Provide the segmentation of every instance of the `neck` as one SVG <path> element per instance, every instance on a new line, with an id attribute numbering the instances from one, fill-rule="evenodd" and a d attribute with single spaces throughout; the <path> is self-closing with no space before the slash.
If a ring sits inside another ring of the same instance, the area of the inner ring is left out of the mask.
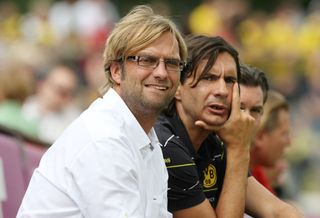
<path id="1" fill-rule="evenodd" d="M 148 108 L 148 107 L 142 104 L 136 103 L 138 102 L 133 102 L 128 95 L 123 95 L 119 86 L 114 86 L 113 88 L 119 95 L 125 103 L 126 105 L 137 120 L 141 127 L 142 127 L 146 134 L 148 134 L 155 123 L 161 111 L 161 109 L 157 110 L 152 108 Z"/>
<path id="2" fill-rule="evenodd" d="M 147 134 L 148 134 L 155 123 L 158 116 L 154 114 L 150 115 L 138 113 L 134 113 L 136 112 L 132 111 L 133 114 L 139 123 L 146 133 Z"/>
<path id="3" fill-rule="evenodd" d="M 186 113 L 185 112 L 181 106 L 177 105 L 177 111 L 188 133 L 190 139 L 196 151 L 198 151 L 198 150 L 203 142 L 208 136 L 210 133 L 210 132 L 200 127 L 195 125 L 195 122 L 196 120 Z"/>

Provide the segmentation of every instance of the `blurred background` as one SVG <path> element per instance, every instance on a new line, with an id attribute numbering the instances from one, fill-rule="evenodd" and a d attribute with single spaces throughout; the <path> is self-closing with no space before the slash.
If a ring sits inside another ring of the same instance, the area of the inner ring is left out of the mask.
<path id="1" fill-rule="evenodd" d="M 16 130 L 49 144 L 55 140 L 67 125 L 85 109 L 99 94 L 98 89 L 103 85 L 104 79 L 102 57 L 105 41 L 116 22 L 135 5 L 149 3 L 155 11 L 171 18 L 185 35 L 193 33 L 212 35 L 221 35 L 239 51 L 242 62 L 258 67 L 266 73 L 272 88 L 280 92 L 286 96 L 290 104 L 292 142 L 286 156 L 289 163 L 288 170 L 282 174 L 281 197 L 294 203 L 310 218 L 320 217 L 320 0 L 182 0 L 160 0 L 146 1 L 116 0 L 0 0 L 0 81 L 0 115 L 0 124 Z"/>

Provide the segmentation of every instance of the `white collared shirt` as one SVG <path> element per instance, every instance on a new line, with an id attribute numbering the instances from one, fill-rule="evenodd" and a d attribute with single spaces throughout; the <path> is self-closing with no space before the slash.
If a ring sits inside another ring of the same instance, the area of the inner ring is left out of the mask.
<path id="1" fill-rule="evenodd" d="M 39 168 L 35 171 L 21 205 L 17 217 L 54 218 L 74 218 L 79 217 L 102 218 L 113 217 L 118 218 L 126 217 L 143 218 L 172 217 L 167 211 L 167 181 L 168 177 L 157 136 L 152 128 L 148 135 L 144 131 L 121 98 L 114 90 L 110 89 L 101 99 L 97 99 L 81 116 L 72 123 L 55 143 L 50 147 L 41 160 Z"/>

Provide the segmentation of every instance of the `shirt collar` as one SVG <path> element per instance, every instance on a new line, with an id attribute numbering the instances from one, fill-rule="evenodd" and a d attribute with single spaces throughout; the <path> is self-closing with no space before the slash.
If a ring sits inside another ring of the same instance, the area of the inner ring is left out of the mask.
<path id="1" fill-rule="evenodd" d="M 178 136 L 179 136 L 180 139 L 185 145 L 188 149 L 192 156 L 192 158 L 193 156 L 196 160 L 199 156 L 194 148 L 187 131 L 182 121 L 177 112 L 175 112 L 172 117 L 168 117 L 168 119 L 173 128 L 174 134 Z"/>
<path id="2" fill-rule="evenodd" d="M 112 106 L 114 111 L 112 112 L 116 113 L 121 114 L 121 116 L 125 125 L 123 126 L 124 130 L 130 141 L 134 146 L 141 150 L 142 149 L 146 147 L 146 146 L 153 147 L 158 143 L 158 139 L 153 128 L 150 130 L 148 134 L 146 134 L 144 130 L 139 123 L 136 118 L 132 113 L 123 100 L 116 91 L 112 88 L 111 88 L 104 94 L 103 98 L 105 102 L 109 104 L 114 104 L 110 106 Z"/>

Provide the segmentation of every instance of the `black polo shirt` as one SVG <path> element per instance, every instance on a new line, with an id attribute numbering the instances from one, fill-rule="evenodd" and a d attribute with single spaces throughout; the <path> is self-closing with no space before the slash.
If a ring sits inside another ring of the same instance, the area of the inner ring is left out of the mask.
<path id="1" fill-rule="evenodd" d="M 206 140 L 203 143 L 197 153 L 195 150 L 191 142 L 187 132 L 179 116 L 175 113 L 172 117 L 162 114 L 154 127 L 162 147 L 163 154 L 169 176 L 168 187 L 168 208 L 170 212 L 188 208 L 199 204 L 207 198 L 210 202 L 212 207 L 216 207 L 221 190 L 224 178 L 226 166 L 226 151 L 224 145 L 215 134 L 210 134 Z"/>

